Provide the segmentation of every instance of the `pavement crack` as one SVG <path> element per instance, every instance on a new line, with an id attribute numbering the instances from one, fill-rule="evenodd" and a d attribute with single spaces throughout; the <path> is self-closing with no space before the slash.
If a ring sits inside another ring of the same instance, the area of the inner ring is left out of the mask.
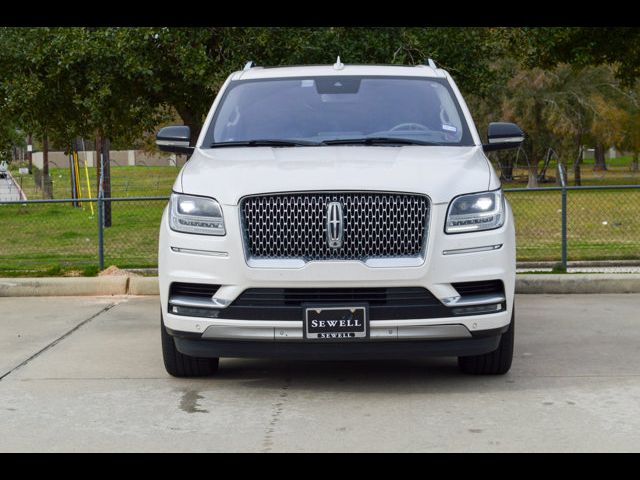
<path id="1" fill-rule="evenodd" d="M 68 331 L 56 339 L 51 342 L 41 349 L 7 372 L 0 376 L 0 382 L 6 377 L 26 365 L 46 351 L 52 348 L 63 340 L 71 335 L 85 325 L 102 314 L 108 311 L 119 303 L 111 303 L 96 313 L 84 320 Z"/>
<path id="2" fill-rule="evenodd" d="M 262 452 L 265 453 L 271 452 L 273 447 L 273 437 L 288 398 L 288 393 L 291 382 L 291 378 L 289 374 L 285 379 L 285 383 L 281 388 L 277 400 L 273 403 L 273 407 L 270 421 L 265 432 L 262 444 Z"/>

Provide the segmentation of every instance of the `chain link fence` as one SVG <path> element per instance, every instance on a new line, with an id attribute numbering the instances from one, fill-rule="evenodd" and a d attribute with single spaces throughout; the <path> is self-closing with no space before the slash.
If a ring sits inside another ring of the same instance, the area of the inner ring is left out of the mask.
<path id="1" fill-rule="evenodd" d="M 57 275 L 63 273 L 73 275 L 93 275 L 99 271 L 101 262 L 100 256 L 103 255 L 103 265 L 113 265 L 123 268 L 157 268 L 158 233 L 160 220 L 169 197 L 156 197 L 82 200 L 79 207 L 72 207 L 72 200 L 39 200 L 15 202 L 0 202 L 0 276 L 31 275 Z M 111 203 L 111 226 L 100 228 L 99 205 Z"/>
<path id="2" fill-rule="evenodd" d="M 634 260 L 640 261 L 640 186 L 604 186 L 526 189 L 505 189 L 505 194 L 514 210 L 517 238 L 517 262 L 562 262 L 563 243 L 566 250 L 566 260 L 570 262 L 581 261 L 607 261 L 618 262 Z M 562 219 L 563 211 L 566 216 L 566 229 L 563 237 Z M 562 197 L 564 189 L 567 207 L 563 210 Z"/>
<path id="3" fill-rule="evenodd" d="M 99 199 L 83 200 L 80 207 L 72 207 L 72 200 L 43 200 L 0 202 L 0 276 L 77 274 L 90 275 L 97 273 L 100 267 L 100 250 L 103 256 L 104 266 L 114 265 L 121 268 L 157 268 L 158 231 L 160 219 L 168 200 L 167 196 L 104 199 L 104 204 L 111 204 L 111 226 L 99 228 Z M 517 236 L 517 262 L 562 262 L 563 241 L 566 249 L 566 257 L 569 262 L 582 260 L 619 262 L 633 260 L 640 261 L 640 186 L 582 187 L 523 189 L 505 189 L 505 193 L 514 211 Z M 563 236 L 563 211 L 566 216 L 566 228 Z M 563 189 L 566 196 L 566 209 L 563 209 Z"/>

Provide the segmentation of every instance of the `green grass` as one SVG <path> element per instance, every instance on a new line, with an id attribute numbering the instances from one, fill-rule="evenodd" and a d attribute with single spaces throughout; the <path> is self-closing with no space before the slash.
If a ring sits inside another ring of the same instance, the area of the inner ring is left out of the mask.
<path id="1" fill-rule="evenodd" d="M 0 276 L 32 276 L 76 274 L 88 276 L 97 274 L 98 253 L 97 240 L 98 232 L 96 216 L 85 201 L 84 208 L 72 208 L 70 203 L 60 204 L 0 205 Z M 640 259 L 640 188 L 636 190 L 572 191 L 568 192 L 568 260 L 607 260 Z M 105 266 L 114 265 L 123 268 L 152 268 L 157 266 L 157 244 L 159 223 L 166 201 L 124 202 L 112 203 L 113 225 L 105 230 L 104 237 Z M 561 193 L 553 191 L 529 192 L 506 192 L 515 214 L 517 238 L 517 261 L 559 261 L 561 254 Z M 168 195 L 177 173 L 176 167 L 112 167 L 113 196 L 143 196 Z M 63 176 L 54 185 L 54 197 L 61 198 L 68 196 L 68 171 L 52 170 L 53 175 Z M 627 183 L 622 176 L 617 181 Z"/>
<path id="2" fill-rule="evenodd" d="M 609 260 L 640 259 L 640 188 L 631 190 L 581 191 L 569 191 L 567 199 L 567 224 L 568 256 L 569 260 Z M 516 192 L 506 193 L 514 211 L 516 226 L 518 261 L 559 261 L 561 256 L 561 192 Z"/>
<path id="3" fill-rule="evenodd" d="M 173 184 L 179 171 L 178 167 L 164 166 L 125 166 L 121 167 L 111 166 L 111 177 L 112 197 L 137 197 L 169 195 Z M 53 183 L 53 198 L 58 199 L 71 198 L 70 168 L 58 168 L 52 167 L 49 172 Z M 28 199 L 43 199 L 41 188 L 35 183 L 35 175 L 19 175 L 17 165 L 12 170 L 12 175 L 21 186 Z M 82 196 L 87 199 L 90 189 L 92 198 L 97 197 L 96 168 L 88 168 L 89 178 L 89 189 L 87 184 L 85 171 L 83 167 L 80 172 Z"/>
<path id="4" fill-rule="evenodd" d="M 24 206 L 0 205 L 0 276 L 20 276 L 63 275 L 71 273 L 92 276 L 98 274 L 97 220 L 96 205 L 84 202 L 81 208 L 73 208 L 70 203 Z M 151 268 L 157 266 L 157 241 L 159 221 L 166 202 L 160 201 L 128 202 L 112 202 L 112 227 L 105 229 L 104 236 L 105 266 L 116 265 L 122 268 Z M 175 167 L 111 166 L 112 197 L 135 197 L 168 196 L 179 170 Z M 50 174 L 53 184 L 53 198 L 58 199 L 70 198 L 70 169 L 51 167 Z M 26 175 L 22 177 L 21 185 L 29 200 L 43 198 L 42 191 L 35 183 L 35 175 Z M 96 197 L 96 168 L 88 168 L 91 197 Z M 84 167 L 81 172 L 83 197 L 89 197 Z M 16 165 L 12 173 L 19 183 L 20 179 Z"/>
<path id="5" fill-rule="evenodd" d="M 18 272 L 24 275 L 41 275 L 43 271 L 50 275 L 61 275 L 74 271 L 88 276 L 97 274 L 98 252 L 98 228 L 96 215 L 92 216 L 89 208 L 74 208 L 67 204 L 31 204 L 27 205 L 0 205 L 0 276 L 11 276 Z M 159 223 L 166 201 L 151 201 L 137 202 L 112 202 L 112 226 L 104 230 L 104 244 L 105 266 L 116 265 L 123 268 L 148 267 L 157 267 L 157 247 Z"/>

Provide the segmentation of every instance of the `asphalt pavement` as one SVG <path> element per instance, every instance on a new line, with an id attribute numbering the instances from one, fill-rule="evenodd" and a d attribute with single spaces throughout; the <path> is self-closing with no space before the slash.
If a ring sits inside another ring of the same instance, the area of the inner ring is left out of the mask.
<path id="1" fill-rule="evenodd" d="M 17 201 L 21 200 L 20 193 L 15 183 L 9 176 L 5 178 L 0 178 L 0 201 Z"/>
<path id="2" fill-rule="evenodd" d="M 158 297 L 44 297 L 0 298 L 0 451 L 260 451 L 640 451 L 640 294 L 611 294 L 607 295 L 517 295 L 515 360 L 510 374 L 497 377 L 477 377 L 460 374 L 454 358 L 396 361 L 352 362 L 292 362 L 246 359 L 222 359 L 219 375 L 206 379 L 176 379 L 165 374 L 160 350 Z"/>

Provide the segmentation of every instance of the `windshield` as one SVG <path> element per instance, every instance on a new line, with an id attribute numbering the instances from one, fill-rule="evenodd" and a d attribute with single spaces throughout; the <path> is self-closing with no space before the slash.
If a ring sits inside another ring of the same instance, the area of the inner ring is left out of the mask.
<path id="1" fill-rule="evenodd" d="M 359 140 L 375 138 L 377 142 L 361 143 L 366 145 L 383 144 L 380 139 L 399 139 L 406 143 L 470 146 L 473 142 L 459 105 L 446 80 L 418 77 L 319 76 L 235 81 L 230 83 L 218 107 L 204 139 L 203 148 L 226 142 L 253 142 L 258 146 L 276 140 L 286 147 L 286 141 L 303 144 L 319 144 L 323 142 Z"/>

